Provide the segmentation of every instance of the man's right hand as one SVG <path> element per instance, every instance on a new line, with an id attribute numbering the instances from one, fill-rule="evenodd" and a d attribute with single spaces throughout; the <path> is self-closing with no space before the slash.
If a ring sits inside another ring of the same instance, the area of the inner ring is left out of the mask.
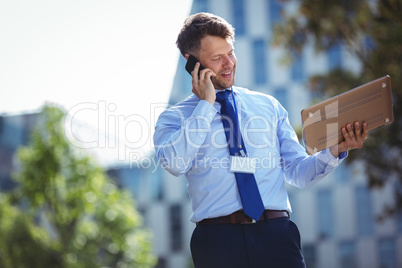
<path id="1" fill-rule="evenodd" d="M 193 87 L 192 92 L 201 100 L 205 100 L 209 102 L 212 106 L 214 103 L 216 98 L 214 85 L 213 84 L 211 80 L 211 77 L 215 77 L 216 75 L 211 69 L 207 68 L 206 67 L 203 71 L 202 69 L 198 78 L 198 73 L 200 64 L 201 63 L 197 62 L 194 69 L 191 74 L 192 78 L 192 85 Z"/>

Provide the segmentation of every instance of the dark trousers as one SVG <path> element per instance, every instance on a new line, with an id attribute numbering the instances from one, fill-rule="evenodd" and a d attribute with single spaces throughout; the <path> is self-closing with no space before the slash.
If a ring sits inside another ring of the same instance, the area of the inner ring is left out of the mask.
<path id="1" fill-rule="evenodd" d="M 305 263 L 301 252 L 300 239 L 300 234 L 296 225 L 288 218 L 279 218 L 271 220 L 263 221 L 251 224 L 212 224 L 198 225 L 194 231 L 191 240 L 191 251 L 194 264 L 196 268 L 251 268 L 268 267 L 277 268 L 281 267 L 288 268 L 305 268 Z"/>

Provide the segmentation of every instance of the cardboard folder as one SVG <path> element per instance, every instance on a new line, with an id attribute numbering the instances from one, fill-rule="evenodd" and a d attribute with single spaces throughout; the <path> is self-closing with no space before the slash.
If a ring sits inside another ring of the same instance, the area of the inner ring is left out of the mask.
<path id="1" fill-rule="evenodd" d="M 303 127 L 303 138 L 308 154 L 312 154 L 337 144 L 343 141 L 343 136 L 341 130 L 348 123 L 352 124 L 357 121 L 360 122 L 366 122 L 368 130 L 370 130 L 392 123 L 394 119 L 393 116 L 392 101 L 391 80 L 388 75 L 348 91 L 305 109 L 301 112 Z"/>

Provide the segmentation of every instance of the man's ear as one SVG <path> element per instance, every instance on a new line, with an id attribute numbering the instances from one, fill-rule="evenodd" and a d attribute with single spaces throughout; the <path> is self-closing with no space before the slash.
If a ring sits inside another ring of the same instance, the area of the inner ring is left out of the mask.
<path id="1" fill-rule="evenodd" d="M 187 61 L 190 55 L 189 54 L 185 54 L 185 56 L 184 56 Z"/>

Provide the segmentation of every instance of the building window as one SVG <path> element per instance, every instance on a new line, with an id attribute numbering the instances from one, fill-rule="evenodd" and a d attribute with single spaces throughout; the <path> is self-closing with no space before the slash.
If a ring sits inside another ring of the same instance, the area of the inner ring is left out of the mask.
<path id="1" fill-rule="evenodd" d="M 176 204 L 171 206 L 169 210 L 170 220 L 170 236 L 171 248 L 173 252 L 176 252 L 182 250 L 183 244 L 183 236 L 182 215 L 182 208 L 180 205 Z"/>
<path id="2" fill-rule="evenodd" d="M 339 256 L 341 267 L 346 268 L 353 268 L 357 267 L 356 264 L 356 259 L 355 257 L 356 253 L 355 244 L 351 241 L 344 241 L 346 242 L 341 242 L 339 246 Z"/>
<path id="3" fill-rule="evenodd" d="M 254 78 L 255 84 L 260 85 L 264 85 L 267 81 L 267 68 L 266 55 L 267 45 L 265 41 L 261 39 L 253 41 L 253 49 L 254 71 Z"/>
<path id="4" fill-rule="evenodd" d="M 282 88 L 278 88 L 274 90 L 273 95 L 280 103 L 287 111 L 288 109 L 288 91 L 286 89 Z"/>
<path id="5" fill-rule="evenodd" d="M 314 245 L 310 244 L 311 245 L 304 245 L 302 249 L 304 258 L 305 260 L 306 266 L 310 268 L 314 268 L 317 267 L 316 262 L 316 249 Z"/>
<path id="6" fill-rule="evenodd" d="M 336 44 L 332 46 L 328 51 L 329 69 L 331 70 L 338 69 L 342 68 L 342 47 L 340 44 Z"/>
<path id="7" fill-rule="evenodd" d="M 164 176 L 163 174 L 164 170 L 160 167 L 158 167 L 156 171 L 151 175 L 151 182 L 152 180 L 151 187 L 151 194 L 152 200 L 158 201 L 162 201 L 164 198 L 164 187 L 163 180 Z"/>
<path id="8" fill-rule="evenodd" d="M 334 219 L 333 215 L 332 194 L 330 190 L 325 189 L 323 190 L 318 191 L 317 196 L 318 200 L 317 205 L 318 203 L 318 216 L 319 232 L 320 238 L 324 239 L 333 236 L 334 229 L 333 225 Z"/>
<path id="9" fill-rule="evenodd" d="M 379 259 L 380 263 L 379 267 L 384 268 L 392 268 L 397 267 L 396 261 L 396 257 L 395 240 L 392 238 L 382 238 L 384 239 L 380 239 L 378 247 L 379 253 Z"/>
<path id="10" fill-rule="evenodd" d="M 281 22 L 282 18 L 282 4 L 280 1 L 276 0 L 267 0 L 268 2 L 269 12 L 271 24 L 273 27 L 276 23 Z"/>
<path id="11" fill-rule="evenodd" d="M 233 12 L 233 25 L 235 29 L 236 33 L 237 36 L 241 36 L 245 34 L 246 33 L 245 20 L 245 14 L 244 12 L 245 8 L 244 1 L 242 0 L 232 0 Z"/>
<path id="12" fill-rule="evenodd" d="M 359 235 L 369 235 L 373 234 L 374 226 L 373 222 L 374 220 L 372 210 L 371 198 L 369 190 L 364 186 L 358 186 L 355 191 L 356 193 L 356 199 L 357 223 L 357 227 Z"/>
<path id="13" fill-rule="evenodd" d="M 347 166 L 343 165 L 339 165 L 334 171 L 335 177 L 337 182 L 340 183 L 345 183 L 349 181 L 350 177 L 350 170 Z"/>
<path id="14" fill-rule="evenodd" d="M 300 53 L 294 53 L 293 59 L 293 63 L 291 67 L 291 77 L 293 81 L 297 81 L 299 82 L 304 80 L 305 79 L 305 75 L 304 60 L 303 55 Z"/>
<path id="15" fill-rule="evenodd" d="M 168 263 L 166 258 L 164 257 L 159 257 L 158 259 L 157 266 L 156 264 L 155 268 L 166 268 L 168 267 Z"/>

